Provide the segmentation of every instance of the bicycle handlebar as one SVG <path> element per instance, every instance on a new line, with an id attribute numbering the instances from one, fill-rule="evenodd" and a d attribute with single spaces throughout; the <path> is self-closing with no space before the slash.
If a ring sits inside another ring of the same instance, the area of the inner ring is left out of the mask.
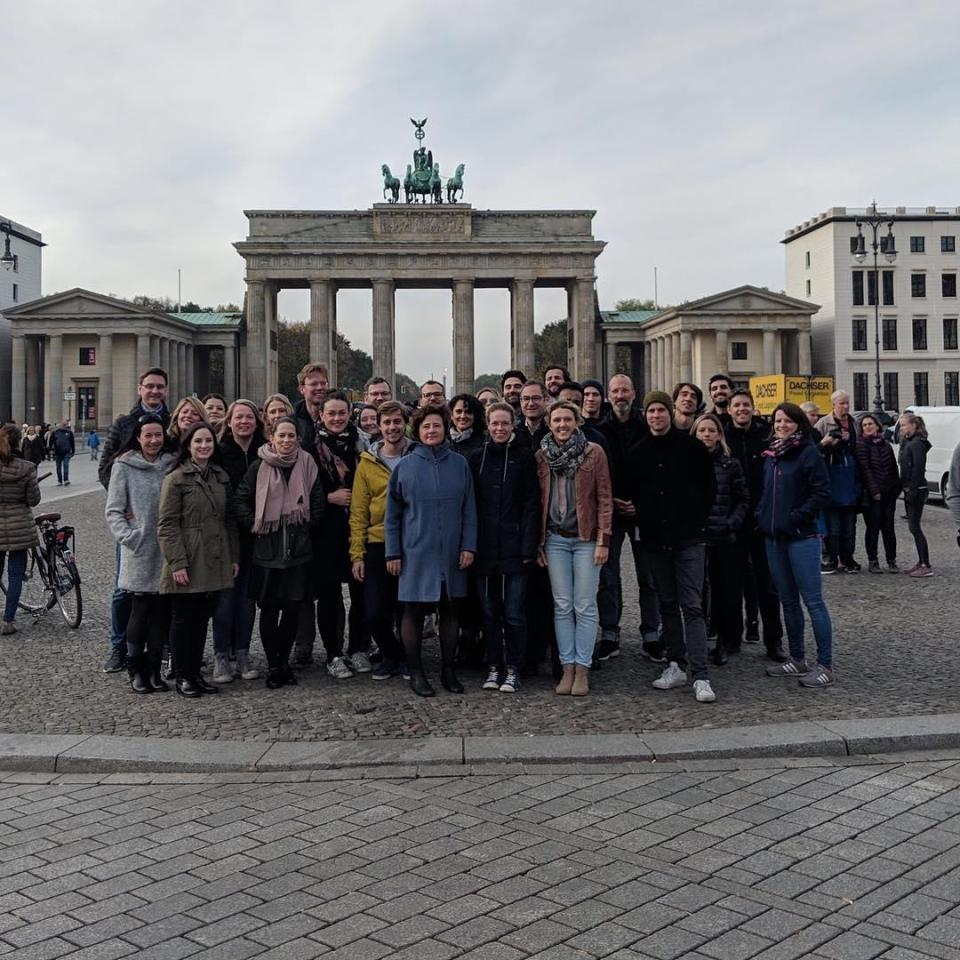
<path id="1" fill-rule="evenodd" d="M 51 476 L 52 476 L 52 472 L 48 472 L 37 477 L 37 482 L 39 483 Z"/>

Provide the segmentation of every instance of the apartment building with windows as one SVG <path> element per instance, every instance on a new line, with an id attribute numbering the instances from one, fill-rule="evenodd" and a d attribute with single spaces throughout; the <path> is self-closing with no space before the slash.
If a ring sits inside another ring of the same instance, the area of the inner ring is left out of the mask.
<path id="1" fill-rule="evenodd" d="M 892 264 L 880 252 L 877 278 L 873 269 L 870 229 L 863 227 L 869 257 L 861 264 L 856 261 L 857 217 L 868 214 L 865 208 L 834 207 L 785 232 L 786 294 L 822 305 L 811 321 L 813 373 L 834 376 L 837 387 L 849 391 L 855 410 L 871 409 L 875 390 L 875 341 L 879 333 L 882 392 L 885 408 L 901 410 L 910 405 L 960 405 L 960 369 L 958 275 L 960 271 L 960 207 L 880 208 L 878 213 L 891 219 L 897 255 Z M 875 305 L 879 305 L 879 330 L 875 330 Z"/>

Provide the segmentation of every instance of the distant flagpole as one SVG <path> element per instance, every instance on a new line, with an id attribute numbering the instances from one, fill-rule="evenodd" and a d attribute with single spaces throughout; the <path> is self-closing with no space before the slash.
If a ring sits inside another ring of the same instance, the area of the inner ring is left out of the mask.
<path id="1" fill-rule="evenodd" d="M 181 312 L 181 302 L 182 304 L 181 295 L 181 270 L 182 269 L 178 268 L 178 312 Z"/>
<path id="2" fill-rule="evenodd" d="M 653 267 L 654 279 L 654 308 L 658 310 L 658 284 L 657 267 L 655 266 Z"/>

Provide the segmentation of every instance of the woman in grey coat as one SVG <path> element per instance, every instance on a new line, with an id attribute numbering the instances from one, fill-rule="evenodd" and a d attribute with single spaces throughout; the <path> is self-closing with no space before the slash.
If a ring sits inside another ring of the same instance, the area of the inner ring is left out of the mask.
<path id="1" fill-rule="evenodd" d="M 169 599 L 160 595 L 159 588 L 163 558 L 157 538 L 157 526 L 162 482 L 174 458 L 172 454 L 164 451 L 165 437 L 162 420 L 149 414 L 139 418 L 130 441 L 115 459 L 110 478 L 105 513 L 108 527 L 120 547 L 119 588 L 132 594 L 132 609 L 126 633 L 128 671 L 132 690 L 139 694 L 170 690 L 159 674 L 164 643 L 169 635 L 170 619 Z"/>

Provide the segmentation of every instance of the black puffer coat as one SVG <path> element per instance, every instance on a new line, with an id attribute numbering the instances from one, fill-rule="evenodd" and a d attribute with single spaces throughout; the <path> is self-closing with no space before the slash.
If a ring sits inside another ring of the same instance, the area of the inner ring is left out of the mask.
<path id="1" fill-rule="evenodd" d="M 736 458 L 726 455 L 718 445 L 712 456 L 715 481 L 715 493 L 706 524 L 707 546 L 716 546 L 734 543 L 737 533 L 749 512 L 749 494 L 742 467 Z"/>
<path id="2" fill-rule="evenodd" d="M 897 462 L 891 446 L 881 435 L 877 438 L 862 438 L 855 448 L 855 455 L 860 471 L 860 477 L 869 497 L 874 497 L 878 494 L 898 495 L 902 487 Z"/>

